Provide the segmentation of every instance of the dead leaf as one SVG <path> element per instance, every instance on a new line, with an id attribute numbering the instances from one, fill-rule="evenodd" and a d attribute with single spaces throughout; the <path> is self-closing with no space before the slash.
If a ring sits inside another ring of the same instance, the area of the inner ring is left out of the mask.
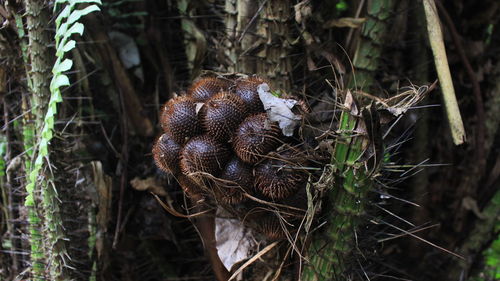
<path id="1" fill-rule="evenodd" d="M 230 271 L 233 265 L 249 258 L 255 252 L 256 246 L 253 236 L 252 230 L 247 227 L 245 227 L 241 221 L 237 219 L 232 219 L 227 217 L 227 212 L 219 208 L 217 211 L 217 215 L 215 221 L 215 226 L 216 246 L 219 257 L 226 268 Z"/>
<path id="2" fill-rule="evenodd" d="M 136 177 L 130 181 L 131 186 L 136 190 L 141 191 L 149 191 L 155 194 L 162 196 L 166 196 L 167 194 L 162 185 L 159 184 L 154 177 L 149 177 L 145 179 L 141 179 L 137 177 Z"/>
<path id="3" fill-rule="evenodd" d="M 93 182 L 95 186 L 97 194 L 97 200 L 96 204 L 98 209 L 96 216 L 97 225 L 98 225 L 96 233 L 96 249 L 98 257 L 101 258 L 105 250 L 105 234 L 107 233 L 107 229 L 108 223 L 111 217 L 112 189 L 112 178 L 103 172 L 102 163 L 99 161 L 92 161 L 91 163 L 93 178 Z"/>
<path id="4" fill-rule="evenodd" d="M 285 136 L 292 136 L 295 129 L 300 123 L 302 116 L 294 114 L 291 110 L 297 103 L 297 101 L 292 99 L 284 99 L 274 96 L 270 91 L 269 87 L 266 82 L 257 86 L 257 91 L 270 120 L 273 122 L 278 122 L 280 128 Z"/>
<path id="5" fill-rule="evenodd" d="M 469 196 L 468 196 L 462 199 L 462 205 L 465 209 L 473 212 L 479 219 L 483 220 L 487 218 L 484 214 L 482 214 L 477 204 L 477 201 L 471 197 Z"/>
<path id="6" fill-rule="evenodd" d="M 295 18 L 296 22 L 300 24 L 301 23 L 312 15 L 312 9 L 309 0 L 304 0 L 299 3 L 295 5 L 294 4 Z"/>
<path id="7" fill-rule="evenodd" d="M 348 90 L 345 97 L 344 104 L 343 104 L 346 109 L 347 110 L 354 116 L 358 116 L 359 112 L 359 110 L 355 100 L 351 92 Z"/>
<path id="8" fill-rule="evenodd" d="M 334 19 L 326 22 L 323 27 L 327 29 L 335 27 L 340 27 L 340 28 L 344 27 L 353 28 L 358 28 L 362 26 L 362 25 L 366 20 L 366 18 L 358 18 L 346 17 L 344 18 Z"/>

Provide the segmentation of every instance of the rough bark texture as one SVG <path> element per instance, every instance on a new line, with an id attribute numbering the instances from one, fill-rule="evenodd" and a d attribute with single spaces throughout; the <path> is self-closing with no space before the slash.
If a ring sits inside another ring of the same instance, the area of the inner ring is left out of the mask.
<path id="1" fill-rule="evenodd" d="M 226 70 L 259 75 L 268 80 L 273 87 L 287 91 L 291 88 L 291 74 L 292 68 L 291 57 L 291 47 L 290 43 L 293 39 L 291 24 L 292 20 L 292 6 L 289 1 L 265 1 L 261 3 L 257 1 L 237 0 L 226 0 L 225 5 L 225 24 L 228 31 L 225 43 L 225 54 L 231 61 Z"/>

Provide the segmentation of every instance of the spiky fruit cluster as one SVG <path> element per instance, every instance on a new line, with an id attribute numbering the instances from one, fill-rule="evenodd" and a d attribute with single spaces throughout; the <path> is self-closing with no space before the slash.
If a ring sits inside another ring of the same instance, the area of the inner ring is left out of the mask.
<path id="1" fill-rule="evenodd" d="M 160 120 L 163 133 L 157 140 L 153 148 L 153 157 L 158 167 L 163 171 L 171 173 L 175 176 L 186 195 L 198 198 L 202 196 L 214 198 L 216 202 L 228 207 L 232 205 L 241 203 L 248 197 L 275 202 L 284 202 L 295 195 L 300 189 L 304 189 L 307 178 L 301 167 L 304 163 L 293 158 L 298 153 L 290 153 L 288 149 L 277 151 L 278 147 L 285 147 L 288 139 L 284 137 L 277 123 L 271 122 L 265 112 L 256 87 L 266 81 L 259 78 L 243 78 L 235 79 L 207 77 L 198 80 L 189 89 L 187 95 L 169 100 L 163 107 Z M 271 231 L 276 225 L 274 219 L 262 221 L 262 226 L 257 228 L 274 240 L 278 238 L 277 231 Z"/>

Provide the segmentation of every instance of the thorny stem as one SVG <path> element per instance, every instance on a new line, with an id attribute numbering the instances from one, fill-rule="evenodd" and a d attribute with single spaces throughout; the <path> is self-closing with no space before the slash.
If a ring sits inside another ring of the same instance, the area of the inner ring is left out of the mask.
<path id="1" fill-rule="evenodd" d="M 364 204 L 370 184 L 363 166 L 358 162 L 363 152 L 364 136 L 353 136 L 353 132 L 360 126 L 358 118 L 354 116 L 348 111 L 343 111 L 340 119 L 339 132 L 343 132 L 343 139 L 336 143 L 331 163 L 336 166 L 336 186 L 330 187 L 329 195 L 332 200 L 333 210 L 331 215 L 327 218 L 328 224 L 322 235 L 314 238 L 308 252 L 309 262 L 302 275 L 302 281 L 339 280 L 345 280 L 349 265 L 347 260 L 354 247 L 357 226 L 359 222 L 359 217 L 364 211 Z"/>
<path id="2" fill-rule="evenodd" d="M 47 59 L 51 56 L 47 56 L 49 43 L 49 35 L 46 29 L 46 25 L 48 22 L 47 13 L 43 9 L 43 2 L 34 0 L 28 0 L 24 2 L 26 6 L 27 27 L 29 42 L 27 52 L 29 56 L 31 68 L 28 73 L 29 80 L 31 83 L 31 106 L 33 110 L 35 119 L 35 128 L 30 124 L 26 123 L 27 126 L 32 128 L 26 128 L 24 137 L 25 149 L 30 150 L 34 149 L 35 139 L 31 134 L 41 130 L 43 123 L 43 117 L 50 97 L 49 82 L 51 64 Z M 39 191 L 43 190 L 43 185 L 38 184 L 32 195 L 37 202 L 33 206 L 29 206 L 28 216 L 29 222 L 31 251 L 32 275 L 33 280 L 44 280 L 46 275 L 45 266 L 46 256 L 44 252 L 44 244 L 42 230 L 42 221 L 41 217 L 43 212 L 40 205 L 42 200 L 39 196 Z M 27 163 L 28 172 L 31 165 Z M 26 162 L 30 162 L 29 158 Z"/>
<path id="3" fill-rule="evenodd" d="M 124 97 L 119 90 L 119 95 L 121 111 L 120 118 L 122 122 L 122 136 L 123 140 L 121 157 L 120 162 L 122 166 L 120 181 L 120 189 L 118 207 L 117 221 L 113 241 L 113 248 L 116 248 L 118 242 L 119 234 L 121 230 L 122 226 L 123 206 L 123 201 L 125 190 L 127 184 L 127 180 L 128 154 L 128 123 L 126 118 L 127 114 L 126 108 L 124 102 Z"/>

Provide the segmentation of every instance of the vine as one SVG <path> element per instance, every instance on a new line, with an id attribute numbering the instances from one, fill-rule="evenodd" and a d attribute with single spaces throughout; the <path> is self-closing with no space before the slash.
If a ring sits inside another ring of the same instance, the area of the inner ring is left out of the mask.
<path id="1" fill-rule="evenodd" d="M 71 85 L 68 77 L 65 73 L 73 67 L 73 61 L 64 55 L 76 47 L 76 41 L 71 39 L 72 34 L 82 35 L 84 31 L 84 25 L 78 21 L 81 17 L 101 9 L 95 4 L 101 4 L 101 0 L 57 0 L 54 5 L 54 14 L 59 6 L 65 6 L 56 18 L 55 48 L 56 52 L 56 60 L 52 68 L 52 77 L 49 88 L 50 92 L 50 99 L 41 125 L 42 129 L 37 136 L 37 142 L 32 142 L 34 147 L 28 147 L 27 151 L 31 150 L 35 159 L 33 163 L 27 163 L 26 167 L 29 172 L 26 187 L 27 195 L 25 199 L 25 204 L 29 209 L 29 214 L 31 241 L 32 274 L 34 280 L 43 280 L 47 274 L 51 280 L 63 280 L 62 271 L 67 265 L 69 258 L 62 241 L 64 237 L 62 224 L 59 214 L 59 202 L 55 185 L 50 177 L 42 177 L 42 169 L 44 165 L 44 158 L 50 167 L 49 154 L 49 146 L 52 139 L 58 103 L 62 102 L 61 87 Z M 35 200 L 36 190 L 40 192 L 41 196 L 40 205 L 40 211 Z M 76 8 L 78 4 L 87 4 L 86 8 L 80 9 Z M 39 229 L 43 217 L 43 228 L 41 233 Z M 34 101 L 33 108 L 41 105 Z M 37 89 L 32 89 L 34 93 L 38 93 Z M 40 261 L 45 261 L 45 265 Z"/>

